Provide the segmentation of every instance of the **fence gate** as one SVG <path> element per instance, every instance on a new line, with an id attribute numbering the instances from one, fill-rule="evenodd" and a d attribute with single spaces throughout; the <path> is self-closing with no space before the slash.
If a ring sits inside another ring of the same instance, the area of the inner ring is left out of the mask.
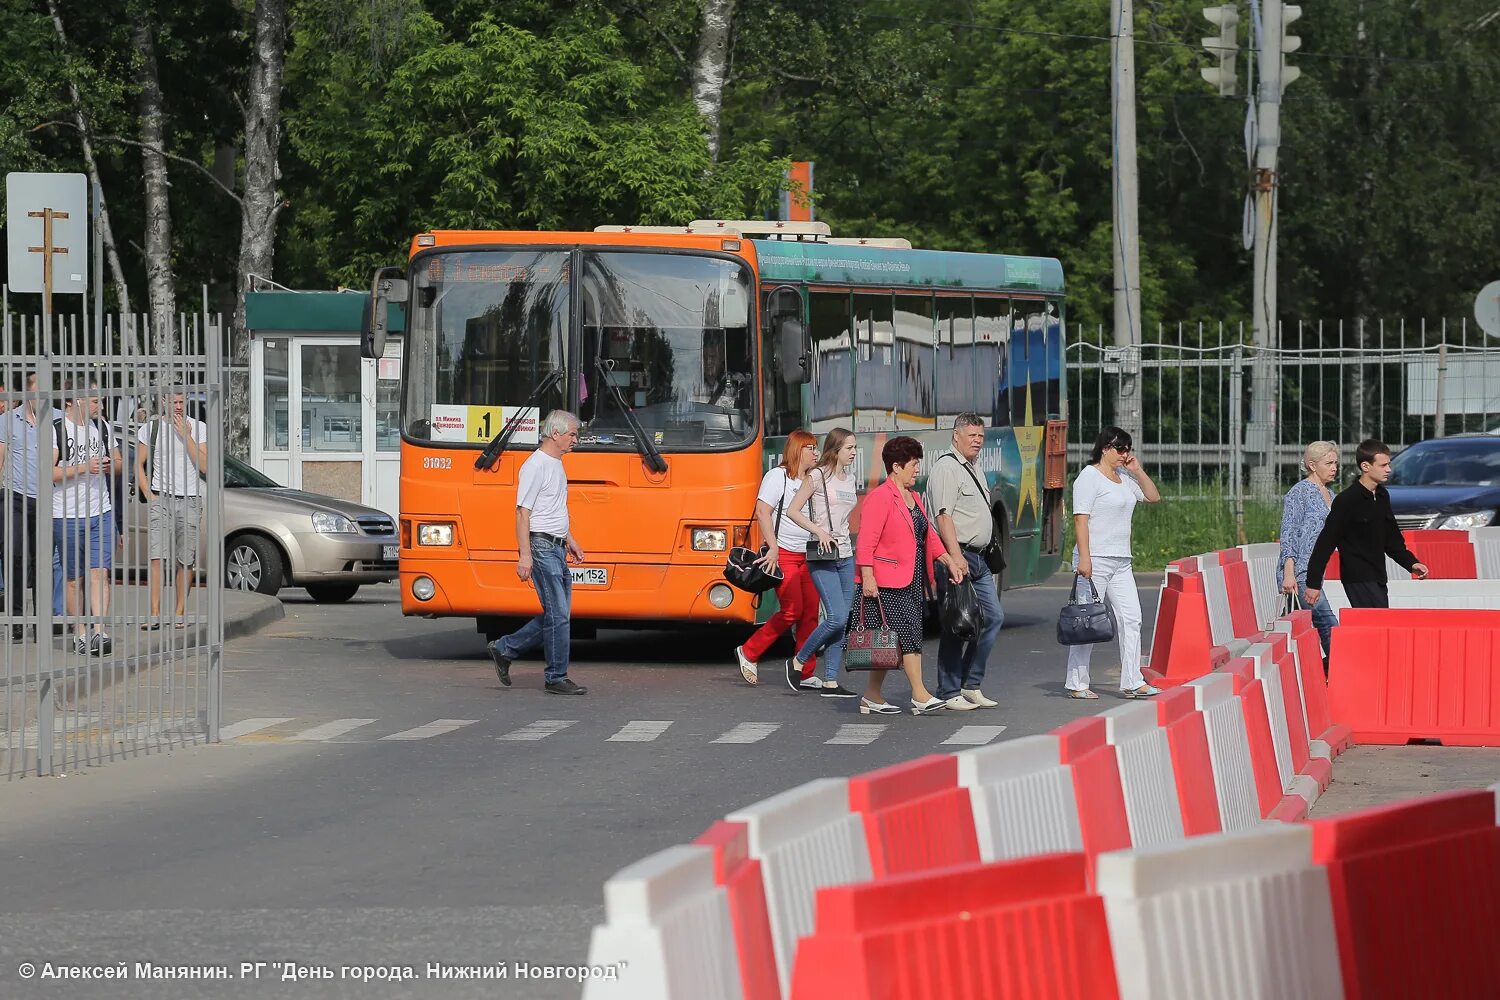
<path id="1" fill-rule="evenodd" d="M 73 317 L 58 317 L 48 329 L 37 319 L 6 313 L 3 328 L 0 499 L 0 613 L 4 703 L 0 727 L 0 771 L 9 777 L 58 774 L 136 754 L 219 739 L 223 636 L 222 498 L 224 406 L 221 321 L 205 315 L 155 325 L 135 317 L 114 317 L 99 331 Z"/>

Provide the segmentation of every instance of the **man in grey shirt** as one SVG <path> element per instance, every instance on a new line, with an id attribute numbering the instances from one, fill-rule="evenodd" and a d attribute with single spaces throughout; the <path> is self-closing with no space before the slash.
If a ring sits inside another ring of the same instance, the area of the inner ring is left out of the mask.
<path id="1" fill-rule="evenodd" d="M 937 530 L 948 551 L 962 554 L 968 564 L 981 615 L 977 634 L 968 642 L 944 630 L 939 639 L 937 697 L 946 701 L 949 710 L 964 711 L 998 705 L 980 691 L 989 657 L 999 635 L 1004 615 L 998 596 L 998 583 L 982 554 L 994 536 L 995 526 L 984 475 L 974 464 L 984 444 L 984 419 L 969 411 L 955 417 L 951 450 L 936 457 L 928 473 L 927 488 L 929 507 L 935 514 Z"/>
<path id="2" fill-rule="evenodd" d="M 41 465 L 38 454 L 39 433 L 46 435 L 49 473 L 52 442 L 52 423 L 62 414 L 36 397 L 25 402 L 14 405 L 0 415 L 0 469 L 3 473 L 5 502 L 10 509 L 8 535 L 5 539 L 6 592 L 11 614 L 17 618 L 24 614 L 25 591 L 35 586 L 35 564 L 39 541 L 45 543 L 51 554 L 53 565 L 52 607 L 54 615 L 62 615 L 63 572 L 51 529 L 52 511 L 43 514 L 46 531 L 39 537 L 37 530 L 37 500 Z M 36 373 L 29 373 L 25 380 L 25 392 L 37 393 Z M 20 642 L 24 637 L 22 624 L 12 624 L 10 639 Z M 60 632 L 62 626 L 54 624 L 54 632 Z"/>

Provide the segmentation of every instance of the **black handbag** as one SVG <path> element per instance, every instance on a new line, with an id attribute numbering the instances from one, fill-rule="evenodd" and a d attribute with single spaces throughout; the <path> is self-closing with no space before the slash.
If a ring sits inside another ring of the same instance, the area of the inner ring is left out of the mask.
<path id="1" fill-rule="evenodd" d="M 729 552 L 723 572 L 724 578 L 733 586 L 752 595 L 759 595 L 780 586 L 784 579 L 784 573 L 779 566 L 774 574 L 768 572 L 757 563 L 769 552 L 769 544 L 763 543 L 757 551 L 744 546 L 734 546 Z M 778 501 L 773 529 L 778 532 L 782 513 L 782 501 Z M 752 517 L 746 528 L 747 539 L 753 526 L 754 514 L 752 509 Z"/>
<path id="2" fill-rule="evenodd" d="M 827 551 L 822 550 L 821 545 L 817 538 L 813 536 L 806 544 L 806 562 L 831 562 L 836 561 L 840 558 L 836 539 Z M 830 505 L 826 488 L 826 475 L 818 468 L 823 494 L 831 532 L 833 523 Z M 809 518 L 815 522 L 811 515 L 812 503 L 810 498 L 809 503 Z"/>
<path id="3" fill-rule="evenodd" d="M 846 633 L 845 640 L 844 668 L 852 671 L 897 669 L 900 665 L 901 655 L 897 633 L 888 627 L 880 597 L 873 598 L 880 615 L 880 629 L 866 629 L 865 624 L 865 606 L 871 600 L 860 595 L 858 617 Z"/>
<path id="4" fill-rule="evenodd" d="M 972 578 L 966 575 L 963 580 L 956 583 L 949 580 L 944 590 L 940 606 L 940 620 L 943 631 L 964 642 L 971 642 L 977 635 L 981 617 L 978 598 Z"/>
<path id="5" fill-rule="evenodd" d="M 992 527 L 992 538 L 978 554 L 991 573 L 999 575 L 1004 569 L 1007 562 L 1003 544 L 998 532 Z M 961 464 L 974 482 L 982 501 L 986 494 L 985 488 L 968 463 L 960 461 L 952 452 L 944 453 Z"/>
<path id="6" fill-rule="evenodd" d="M 1057 625 L 1058 643 L 1065 645 L 1081 645 L 1111 641 L 1115 635 L 1114 623 L 1090 580 L 1075 572 L 1075 578 L 1069 597 L 1069 601 L 1061 610 Z M 1080 580 L 1088 584 L 1088 601 L 1080 600 L 1078 590 Z"/>

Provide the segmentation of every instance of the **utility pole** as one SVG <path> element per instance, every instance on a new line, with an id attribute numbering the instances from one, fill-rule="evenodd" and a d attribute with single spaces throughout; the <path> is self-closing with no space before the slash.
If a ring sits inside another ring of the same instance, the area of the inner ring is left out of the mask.
<path id="1" fill-rule="evenodd" d="M 1141 342 L 1141 321 L 1135 97 L 1135 79 L 1132 0 L 1111 0 L 1112 90 L 1113 127 L 1112 158 L 1114 291 L 1113 333 L 1119 373 L 1115 401 L 1115 423 L 1139 441 L 1143 432 L 1139 374 L 1139 346 Z"/>
<path id="2" fill-rule="evenodd" d="M 1246 451 L 1251 461 L 1250 490 L 1254 496 L 1268 496 L 1277 491 L 1277 479 L 1274 452 L 1278 437 L 1277 389 L 1279 382 L 1279 331 L 1277 303 L 1277 256 L 1279 193 L 1278 153 L 1281 140 L 1280 118 L 1282 93 L 1300 74 L 1300 69 L 1286 65 L 1285 54 L 1300 47 L 1300 38 L 1286 35 L 1286 27 L 1301 16 L 1301 8 L 1274 0 L 1263 0 L 1256 119 L 1255 168 L 1250 183 L 1255 223 L 1252 310 L 1255 357 L 1252 369 L 1251 418 L 1246 430 Z"/>

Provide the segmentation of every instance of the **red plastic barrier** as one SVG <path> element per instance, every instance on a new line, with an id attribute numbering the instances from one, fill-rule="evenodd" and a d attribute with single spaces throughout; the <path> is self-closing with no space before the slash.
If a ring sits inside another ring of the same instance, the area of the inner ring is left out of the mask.
<path id="1" fill-rule="evenodd" d="M 1407 546 L 1429 570 L 1431 579 L 1476 579 L 1478 575 L 1474 547 L 1466 530 L 1411 530 L 1403 533 Z"/>
<path id="2" fill-rule="evenodd" d="M 1156 698 L 1158 722 L 1166 731 L 1177 793 L 1185 835 L 1190 836 L 1221 831 L 1219 805 L 1204 720 L 1195 706 L 1195 697 L 1191 689 L 1177 688 L 1164 693 Z"/>
<path id="3" fill-rule="evenodd" d="M 1481 790 L 1452 792 L 1312 821 L 1314 862 L 1327 866 L 1347 1000 L 1405 1000 L 1412 997 L 1475 998 L 1500 996 L 1500 950 L 1495 947 L 1496 928 L 1500 926 L 1500 827 L 1496 826 L 1495 793 Z"/>
<path id="4" fill-rule="evenodd" d="M 1337 757 L 1351 744 L 1352 734 L 1347 726 L 1333 722 L 1328 703 L 1327 681 L 1323 667 L 1321 639 L 1312 624 L 1310 611 L 1302 610 L 1288 616 L 1291 622 L 1291 643 L 1296 656 L 1310 739 L 1323 741 L 1328 747 L 1332 757 Z"/>
<path id="5" fill-rule="evenodd" d="M 1084 852 L 1091 859 L 1099 853 L 1132 847 L 1115 747 L 1108 744 L 1106 723 L 1101 716 L 1086 716 L 1052 730 L 1059 740 L 1059 762 L 1072 769 Z"/>
<path id="6" fill-rule="evenodd" d="M 931 1000 L 941 998 L 1118 1000 L 1118 993 L 1102 899 L 1087 892 L 1091 864 L 1082 854 L 1070 853 L 961 867 L 852 885 L 820 888 L 816 896 L 815 930 L 798 946 L 791 991 L 791 1000 Z"/>
<path id="7" fill-rule="evenodd" d="M 1447 745 L 1500 746 L 1500 611 L 1457 609 L 1351 609 L 1344 612 L 1333 647 L 1328 693 L 1330 712 L 1349 727 L 1359 742 L 1397 745 L 1420 739 L 1435 739 Z"/>
<path id="8" fill-rule="evenodd" d="M 1198 572 L 1195 560 L 1182 560 L 1168 573 L 1160 594 L 1160 602 L 1150 658 L 1143 671 L 1148 682 L 1160 686 L 1177 686 L 1213 670 L 1229 656 L 1227 650 L 1213 645 L 1203 578 Z"/>
<path id="9" fill-rule="evenodd" d="M 1249 638 L 1261 632 L 1263 624 L 1258 621 L 1249 571 L 1249 565 L 1244 561 L 1243 552 L 1237 548 L 1216 552 L 1223 570 L 1233 632 L 1236 638 Z"/>
<path id="10" fill-rule="evenodd" d="M 874 878 L 980 862 L 980 856 L 968 788 L 957 786 L 957 758 L 950 754 L 936 754 L 849 778 L 849 806 L 862 816 Z"/>
<path id="11" fill-rule="evenodd" d="M 762 878 L 760 862 L 748 856 L 748 828 L 742 823 L 720 820 L 695 840 L 695 844 L 712 848 L 714 852 L 715 881 L 726 888 L 731 919 L 736 941 L 744 1000 L 780 1000 L 781 995 Z"/>
<path id="12" fill-rule="evenodd" d="M 1296 803 L 1283 803 L 1283 798 L 1296 798 L 1301 804 L 1301 815 L 1306 816 L 1306 802 L 1299 796 L 1285 796 L 1276 762 L 1273 738 L 1262 684 L 1254 676 L 1254 663 L 1247 658 L 1240 657 L 1231 659 L 1225 670 L 1233 675 L 1235 692 L 1239 699 L 1246 726 L 1250 754 L 1261 817 L 1272 817 L 1280 808 L 1283 812 L 1274 818 L 1291 821 L 1302 817 L 1285 815 L 1285 810 L 1295 810 Z"/>

